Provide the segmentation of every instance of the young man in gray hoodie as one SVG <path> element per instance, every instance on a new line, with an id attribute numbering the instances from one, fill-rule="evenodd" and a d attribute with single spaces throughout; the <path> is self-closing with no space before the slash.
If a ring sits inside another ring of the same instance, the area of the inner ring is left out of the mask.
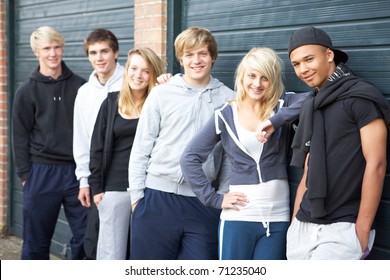
<path id="1" fill-rule="evenodd" d="M 193 136 L 198 132 L 213 113 L 214 108 L 234 98 L 235 93 L 216 79 L 211 76 L 211 69 L 217 57 L 217 45 L 213 36 L 208 30 L 197 27 L 191 27 L 181 33 L 175 40 L 176 56 L 184 70 L 184 74 L 176 74 L 168 83 L 155 87 L 146 101 L 141 115 L 129 162 L 129 179 L 131 199 L 133 205 L 131 259 L 217 259 L 219 210 L 206 207 L 198 200 L 188 184 L 184 180 L 180 165 L 180 158 L 184 149 Z M 216 180 L 221 160 L 211 157 L 207 163 L 206 173 L 211 181 Z"/>
<path id="2" fill-rule="evenodd" d="M 96 259 L 96 251 L 99 227 L 99 219 L 97 209 L 93 201 L 88 183 L 88 177 L 90 174 L 89 164 L 90 160 L 90 143 L 96 119 L 102 103 L 106 98 L 109 92 L 119 91 L 122 85 L 122 79 L 124 68 L 117 61 L 119 53 L 119 44 L 117 38 L 111 31 L 104 29 L 95 29 L 87 35 L 84 41 L 84 48 L 87 56 L 94 70 L 91 74 L 88 81 L 79 90 L 75 101 L 74 116 L 73 154 L 76 164 L 76 176 L 80 183 L 80 188 L 78 198 L 83 206 L 87 208 L 87 226 L 84 241 L 84 247 L 86 255 L 86 259 Z"/>

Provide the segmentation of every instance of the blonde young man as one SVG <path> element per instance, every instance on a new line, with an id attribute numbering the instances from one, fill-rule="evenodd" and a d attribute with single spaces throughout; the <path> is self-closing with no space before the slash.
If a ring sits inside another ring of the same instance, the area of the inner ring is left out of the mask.
<path id="1" fill-rule="evenodd" d="M 117 61 L 119 53 L 119 44 L 117 38 L 111 31 L 104 29 L 96 29 L 87 35 L 84 41 L 84 48 L 87 56 L 94 70 L 91 74 L 87 83 L 79 89 L 75 103 L 74 114 L 74 124 L 73 153 L 76 163 L 76 175 L 80 183 L 79 199 L 82 205 L 87 208 L 88 217 L 84 245 L 86 255 L 86 259 L 96 259 L 96 252 L 99 228 L 99 218 L 96 206 L 93 202 L 92 195 L 88 183 L 88 177 L 90 174 L 89 164 L 90 160 L 90 144 L 96 119 L 102 103 L 106 98 L 109 92 L 120 91 L 124 69 Z"/>
<path id="2" fill-rule="evenodd" d="M 73 236 L 70 243 L 72 259 L 84 259 L 83 241 L 86 222 L 86 211 L 77 199 L 79 184 L 75 176 L 75 164 L 72 153 L 72 139 L 74 103 L 78 89 L 85 83 L 84 79 L 74 74 L 62 60 L 64 48 L 64 38 L 57 30 L 48 26 L 44 26 L 37 29 L 31 34 L 30 43 L 33 52 L 39 62 L 39 66 L 32 71 L 29 77 L 17 90 L 13 106 L 13 134 L 12 141 L 16 168 L 23 185 L 23 238 L 22 259 L 49 259 L 50 245 L 61 206 L 62 204 Z"/>
<path id="3" fill-rule="evenodd" d="M 206 207 L 198 200 L 188 184 L 183 180 L 183 176 L 180 166 L 180 159 L 182 152 L 189 141 L 200 129 L 213 113 L 214 108 L 234 98 L 235 93 L 210 75 L 211 69 L 217 57 L 217 45 L 215 39 L 209 31 L 198 27 L 191 27 L 184 31 L 175 40 L 176 56 L 184 70 L 184 74 L 177 74 L 166 83 L 154 88 L 146 101 L 141 114 L 130 158 L 129 169 L 129 181 L 131 198 L 134 210 L 132 218 L 131 249 L 131 259 L 217 259 L 219 210 Z M 216 163 L 211 160 L 207 169 L 210 181 L 216 178 L 220 162 Z"/>

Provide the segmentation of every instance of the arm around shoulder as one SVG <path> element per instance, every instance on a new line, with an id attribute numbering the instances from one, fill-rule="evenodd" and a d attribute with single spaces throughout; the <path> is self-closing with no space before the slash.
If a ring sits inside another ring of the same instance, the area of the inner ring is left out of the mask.
<path id="1" fill-rule="evenodd" d="M 269 119 L 271 122 L 275 130 L 276 130 L 283 125 L 287 123 L 291 123 L 299 118 L 300 110 L 302 104 L 310 94 L 312 92 L 299 93 L 287 92 L 284 96 L 284 102 L 283 106 L 279 109 L 277 113 Z"/>

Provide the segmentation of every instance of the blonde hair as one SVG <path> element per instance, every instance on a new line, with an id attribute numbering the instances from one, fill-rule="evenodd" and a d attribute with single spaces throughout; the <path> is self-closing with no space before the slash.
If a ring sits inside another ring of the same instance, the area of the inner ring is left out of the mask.
<path id="1" fill-rule="evenodd" d="M 141 113 L 142 108 L 147 96 L 155 85 L 157 81 L 157 77 L 164 73 L 165 68 L 164 64 L 160 58 L 156 55 L 154 51 L 149 48 L 134 48 L 128 52 L 128 55 L 124 73 L 123 72 L 123 77 L 122 88 L 119 94 L 118 98 L 118 102 L 119 110 L 126 114 L 130 114 L 134 113 L 138 115 Z M 138 55 L 142 57 L 146 62 L 148 66 L 150 72 L 149 73 L 150 77 L 147 92 L 142 103 L 136 108 L 132 95 L 131 89 L 129 85 L 128 70 L 130 66 L 131 59 L 134 55 Z"/>
<path id="2" fill-rule="evenodd" d="M 176 57 L 178 61 L 180 61 L 185 51 L 192 50 L 202 46 L 206 45 L 211 56 L 213 60 L 216 60 L 218 53 L 217 43 L 214 37 L 209 30 L 199 27 L 195 26 L 187 29 L 180 33 L 175 40 Z"/>
<path id="3" fill-rule="evenodd" d="M 55 42 L 59 44 L 63 47 L 64 45 L 64 38 L 62 34 L 54 28 L 49 26 L 43 26 L 33 31 L 30 37 L 30 45 L 33 52 L 37 51 L 41 48 L 42 44 L 49 42 Z"/>
<path id="4" fill-rule="evenodd" d="M 246 92 L 243 83 L 244 77 L 247 71 L 255 71 L 259 72 L 269 80 L 270 84 L 270 88 L 265 91 L 264 96 L 261 101 L 262 103 L 261 109 L 259 115 L 260 120 L 264 120 L 269 118 L 272 112 L 277 105 L 280 98 L 284 91 L 284 87 L 282 79 L 283 62 L 276 53 L 275 51 L 269 48 L 252 48 L 244 57 L 241 61 L 236 70 L 235 77 L 235 91 L 237 92 L 237 96 L 236 100 L 238 104 L 246 97 Z"/>

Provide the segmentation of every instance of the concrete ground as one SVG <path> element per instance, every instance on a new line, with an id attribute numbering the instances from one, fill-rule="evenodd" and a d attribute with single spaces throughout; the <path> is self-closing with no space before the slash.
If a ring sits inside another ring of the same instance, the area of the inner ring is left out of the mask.
<path id="1" fill-rule="evenodd" d="M 20 238 L 13 236 L 1 236 L 0 241 L 0 259 L 3 260 L 20 260 L 22 241 Z"/>
<path id="2" fill-rule="evenodd" d="M 0 260 L 20 260 L 22 244 L 22 240 L 19 238 L 15 236 L 1 236 L 0 239 Z M 51 255 L 50 257 L 52 260 L 56 260 L 60 259 L 55 256 Z"/>

